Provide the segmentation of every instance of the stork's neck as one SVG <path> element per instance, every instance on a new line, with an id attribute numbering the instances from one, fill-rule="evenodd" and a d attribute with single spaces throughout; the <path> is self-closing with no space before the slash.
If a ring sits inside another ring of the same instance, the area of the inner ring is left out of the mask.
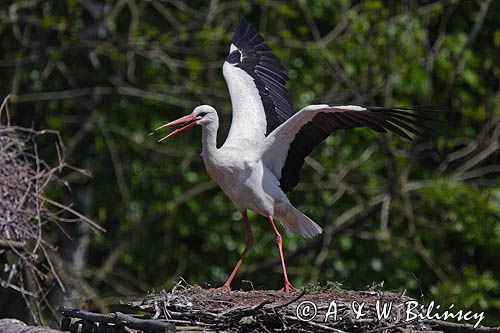
<path id="1" fill-rule="evenodd" d="M 203 157 L 213 158 L 217 151 L 217 133 L 219 125 L 217 118 L 216 120 L 202 126 L 202 153 Z"/>

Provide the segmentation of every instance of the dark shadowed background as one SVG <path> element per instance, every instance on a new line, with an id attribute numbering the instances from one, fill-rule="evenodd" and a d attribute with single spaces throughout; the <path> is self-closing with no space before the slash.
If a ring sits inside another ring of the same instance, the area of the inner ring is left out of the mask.
<path id="1" fill-rule="evenodd" d="M 3 1 L 0 5 L 0 97 L 11 94 L 10 115 L 14 125 L 59 130 L 65 143 L 67 160 L 73 166 L 90 171 L 91 177 L 68 169 L 59 177 L 71 185 L 71 191 L 62 185 L 49 188 L 50 196 L 76 209 L 107 229 L 105 233 L 93 233 L 85 223 L 68 223 L 63 226 L 70 239 L 53 225 L 45 225 L 46 238 L 56 244 L 64 264 L 57 265 L 68 291 L 62 294 L 55 281 L 48 280 L 48 302 L 55 310 L 61 304 L 104 310 L 118 299 L 170 287 L 181 277 L 192 284 L 216 286 L 225 280 L 244 246 L 245 234 L 240 215 L 205 172 L 201 158 L 201 132 L 198 127 L 159 145 L 150 133 L 156 126 L 190 112 L 196 105 L 209 104 L 217 109 L 222 120 L 218 143 L 222 144 L 230 124 L 230 100 L 221 70 L 235 28 L 242 14 L 253 23 L 288 69 L 290 98 L 295 110 L 313 102 L 391 106 L 432 105 L 449 111 L 435 116 L 443 122 L 431 125 L 437 133 L 425 132 L 410 143 L 394 135 L 378 135 L 367 129 L 335 133 L 316 149 L 303 168 L 301 182 L 289 199 L 326 230 L 322 236 L 309 241 L 287 233 L 283 238 L 290 278 L 296 286 L 334 281 L 346 288 L 395 290 L 413 296 L 419 300 L 486 312 L 485 324 L 499 324 L 500 298 L 500 214 L 499 161 L 500 109 L 499 80 L 500 28 L 498 23 L 499 1 L 289 1 L 69 0 L 23 1 Z M 279 288 L 282 276 L 273 233 L 264 218 L 251 214 L 256 242 L 233 286 L 237 288 Z M 31 318 L 18 292 L 0 288 L 0 316 Z M 48 161 L 58 161 L 52 145 L 38 142 L 43 157 Z M 46 303 L 40 301 L 46 320 L 51 318 Z"/>

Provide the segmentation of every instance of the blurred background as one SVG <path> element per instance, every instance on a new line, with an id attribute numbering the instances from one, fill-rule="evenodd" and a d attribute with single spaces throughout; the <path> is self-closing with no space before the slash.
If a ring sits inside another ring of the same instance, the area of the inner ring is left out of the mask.
<path id="1" fill-rule="evenodd" d="M 47 188 L 48 195 L 77 210 L 108 230 L 104 233 L 93 232 L 85 222 L 43 226 L 46 240 L 57 245 L 57 270 L 67 289 L 63 293 L 55 279 L 46 278 L 44 300 L 38 300 L 40 311 L 47 313 L 61 305 L 105 309 L 119 299 L 169 288 L 182 277 L 190 284 L 217 286 L 224 281 L 246 244 L 243 222 L 229 200 L 206 174 L 201 158 L 201 132 L 198 127 L 159 145 L 149 133 L 165 121 L 176 119 L 201 104 L 214 105 L 220 116 L 219 146 L 224 140 L 231 120 L 230 101 L 221 70 L 234 31 L 242 15 L 252 22 L 287 68 L 289 95 L 295 111 L 313 102 L 389 106 L 432 105 L 449 111 L 437 116 L 442 122 L 431 125 L 437 133 L 426 132 L 410 143 L 394 135 L 379 135 L 367 129 L 335 133 L 314 151 L 302 170 L 300 185 L 289 196 L 293 204 L 324 228 L 323 236 L 310 240 L 284 233 L 284 248 L 290 278 L 296 287 L 332 282 L 345 288 L 402 291 L 426 304 L 431 301 L 486 313 L 484 324 L 500 324 L 500 236 L 499 137 L 500 133 L 499 62 L 500 47 L 499 2 L 489 0 L 467 1 L 315 1 L 47 0 L 3 1 L 0 5 L 0 98 L 11 93 L 10 120 L 14 125 L 60 131 L 68 163 L 90 174 L 68 170 L 59 175 L 62 184 Z M 281 288 L 281 270 L 273 234 L 264 218 L 251 213 L 256 241 L 234 282 L 233 288 Z M 0 289 L 0 315 L 34 320 L 20 293 L 9 287 Z M 53 146 L 40 141 L 40 154 L 51 164 L 59 159 Z"/>

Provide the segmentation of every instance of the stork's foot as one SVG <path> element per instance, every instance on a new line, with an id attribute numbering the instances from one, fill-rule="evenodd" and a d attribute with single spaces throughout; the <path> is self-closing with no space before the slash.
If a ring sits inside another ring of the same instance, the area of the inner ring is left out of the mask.
<path id="1" fill-rule="evenodd" d="M 216 288 L 216 290 L 224 292 L 228 292 L 231 291 L 230 285 L 228 284 L 224 284 L 224 285 L 218 288 Z"/>
<path id="2" fill-rule="evenodd" d="M 293 286 L 288 280 L 287 282 L 286 280 L 285 285 L 281 290 L 280 288 L 280 291 L 289 292 L 294 292 L 298 290 L 298 289 Z"/>

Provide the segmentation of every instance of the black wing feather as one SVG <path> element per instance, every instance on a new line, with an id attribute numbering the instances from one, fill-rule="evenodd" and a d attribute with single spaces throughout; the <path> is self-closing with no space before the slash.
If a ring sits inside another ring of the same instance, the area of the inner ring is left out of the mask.
<path id="1" fill-rule="evenodd" d="M 243 16 L 240 21 L 233 37 L 232 42 L 237 48 L 228 57 L 226 61 L 242 69 L 252 77 L 255 83 L 262 101 L 266 117 L 267 126 L 265 135 L 266 136 L 281 124 L 293 115 L 291 104 L 288 99 L 288 93 L 286 87 L 286 82 L 288 78 L 284 71 L 284 67 L 277 57 L 273 54 L 271 48 L 264 43 L 264 39 Z"/>
<path id="2" fill-rule="evenodd" d="M 429 129 L 428 127 L 417 122 L 421 120 L 438 120 L 430 118 L 408 111 L 427 111 L 432 112 L 438 110 L 415 107 L 396 107 L 392 108 L 382 107 L 365 107 L 366 110 L 346 110 L 331 112 L 319 112 L 307 123 L 302 126 L 291 143 L 288 152 L 284 165 L 281 172 L 280 183 L 281 189 L 285 192 L 289 192 L 298 184 L 300 177 L 299 172 L 305 161 L 305 157 L 309 155 L 316 146 L 330 135 L 334 131 L 342 129 L 349 129 L 366 126 L 378 132 L 384 132 L 391 131 L 406 139 L 412 140 L 407 132 L 418 135 L 421 133 L 417 128 Z M 329 107 L 335 107 L 333 104 Z"/>

